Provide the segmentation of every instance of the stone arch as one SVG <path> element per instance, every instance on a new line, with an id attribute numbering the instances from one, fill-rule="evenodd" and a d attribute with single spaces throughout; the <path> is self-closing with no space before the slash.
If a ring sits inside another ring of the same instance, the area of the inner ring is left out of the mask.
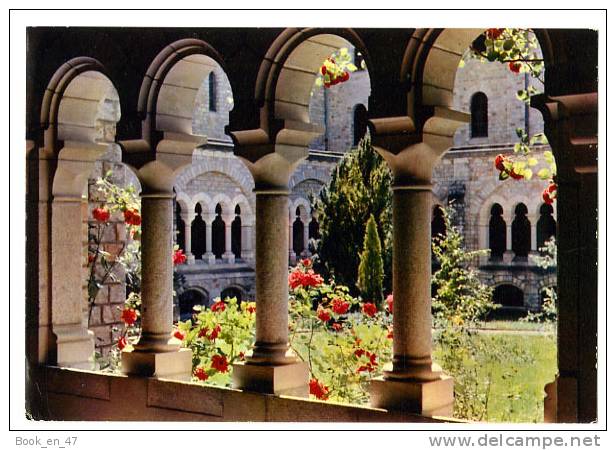
<path id="1" fill-rule="evenodd" d="M 185 288 L 178 297 L 178 312 L 179 320 L 184 321 L 189 319 L 192 317 L 193 307 L 199 305 L 208 306 L 210 301 L 209 294 L 207 290 L 200 286 L 190 286 Z"/>
<path id="2" fill-rule="evenodd" d="M 311 173 L 309 178 L 306 178 L 304 174 L 301 173 L 301 171 L 296 171 L 292 176 L 289 183 L 290 189 L 292 192 L 297 190 L 298 186 L 303 183 L 312 181 L 316 182 L 322 186 L 328 185 L 330 178 L 329 174 L 326 168 L 323 170 L 313 170 Z"/>
<path id="3" fill-rule="evenodd" d="M 236 297 L 238 303 L 244 301 L 247 294 L 246 289 L 239 285 L 235 284 L 230 284 L 224 288 L 221 292 L 220 298 L 223 300 L 228 297 Z"/>
<path id="4" fill-rule="evenodd" d="M 201 204 L 203 214 L 206 214 L 213 210 L 214 206 L 213 206 L 211 197 L 207 194 L 203 192 L 199 192 L 190 199 L 191 211 L 193 211 L 197 203 Z M 188 197 L 185 193 L 184 196 Z"/>
<path id="5" fill-rule="evenodd" d="M 212 198 L 210 206 L 213 208 L 207 212 L 211 214 L 215 214 L 215 210 L 216 206 L 220 204 L 222 211 L 221 215 L 224 219 L 234 214 L 234 210 L 235 206 L 227 195 L 223 193 L 216 193 Z"/>
<path id="6" fill-rule="evenodd" d="M 186 186 L 190 181 L 199 176 L 208 172 L 216 172 L 221 173 L 228 177 L 239 186 L 242 192 L 246 198 L 251 198 L 251 194 L 254 188 L 254 182 L 252 177 L 245 165 L 234 156 L 230 154 L 228 155 L 217 153 L 215 158 L 211 158 L 205 157 L 196 159 L 193 163 L 181 172 L 178 176 L 175 184 L 178 190 L 185 190 Z"/>
<path id="7" fill-rule="evenodd" d="M 369 71 L 371 65 L 370 56 L 365 45 L 357 33 L 351 29 L 288 28 L 282 32 L 270 47 L 260 67 L 256 86 L 255 97 L 259 106 L 265 109 L 266 114 L 262 115 L 261 129 L 270 130 L 274 122 L 282 121 L 288 129 L 290 123 L 296 123 L 290 128 L 297 127 L 302 130 L 310 122 L 309 111 L 310 95 L 318 69 L 326 58 L 341 47 L 350 44 L 360 50 Z M 300 127 L 299 122 L 305 125 Z"/>
<path id="8" fill-rule="evenodd" d="M 143 80 L 140 90 L 137 111 L 142 120 L 142 135 L 145 140 L 150 141 L 155 131 L 175 133 L 193 136 L 193 118 L 196 98 L 201 88 L 211 72 L 218 66 L 225 72 L 225 66 L 221 56 L 210 44 L 198 39 L 182 39 L 170 44 L 161 51 L 151 63 Z"/>
<path id="9" fill-rule="evenodd" d="M 252 225 L 254 222 L 254 213 L 247 198 L 243 195 L 238 195 L 233 198 L 230 202 L 231 207 L 234 213 L 236 212 L 234 210 L 237 205 L 239 205 L 241 209 L 242 223 L 245 225 Z"/>
<path id="10" fill-rule="evenodd" d="M 415 126 L 421 129 L 436 107 L 451 109 L 453 105 L 453 93 L 455 78 L 459 62 L 468 46 L 486 30 L 481 28 L 465 29 L 432 29 L 420 28 L 415 30 L 407 46 L 403 59 L 400 76 L 401 82 L 409 86 L 408 99 L 408 116 L 414 120 Z M 546 88 L 548 74 L 554 62 L 554 56 L 550 36 L 546 30 L 533 30 L 538 40 L 544 58 L 546 70 Z"/>

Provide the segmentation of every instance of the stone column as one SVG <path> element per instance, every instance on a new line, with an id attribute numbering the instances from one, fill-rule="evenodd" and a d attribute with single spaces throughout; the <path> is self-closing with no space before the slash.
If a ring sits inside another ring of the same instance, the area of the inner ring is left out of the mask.
<path id="1" fill-rule="evenodd" d="M 215 256 L 212 251 L 212 223 L 215 217 L 214 213 L 202 213 L 203 220 L 205 221 L 205 233 L 206 251 L 202 257 L 203 261 L 208 264 L 215 264 L 216 260 Z"/>
<path id="2" fill-rule="evenodd" d="M 247 355 L 245 363 L 234 364 L 233 383 L 234 388 L 277 394 L 308 396 L 309 373 L 307 364 L 299 360 L 289 347 L 288 338 L 288 268 L 289 234 L 289 196 L 288 183 L 291 175 L 301 160 L 308 156 L 307 146 L 319 133 L 313 132 L 282 129 L 274 138 L 264 134 L 263 130 L 251 130 L 231 133 L 235 144 L 235 153 L 249 169 L 255 182 L 256 206 L 255 230 L 256 236 L 255 251 L 256 293 L 256 340 L 251 354 Z"/>
<path id="3" fill-rule="evenodd" d="M 247 262 L 254 261 L 253 240 L 253 224 L 242 224 L 242 259 Z"/>
<path id="4" fill-rule="evenodd" d="M 231 215 L 223 218 L 225 225 L 225 251 L 223 255 L 223 259 L 225 263 L 232 264 L 235 262 L 235 256 L 232 250 L 232 223 L 235 216 Z"/>
<path id="5" fill-rule="evenodd" d="M 179 341 L 172 338 L 173 320 L 173 305 L 172 300 L 173 282 L 172 243 L 173 215 L 173 192 L 153 192 L 144 185 L 141 197 L 142 226 L 141 241 L 142 268 L 141 295 L 142 304 L 141 309 L 141 337 L 132 352 L 123 352 L 122 367 L 124 373 L 159 377 L 182 378 L 189 378 L 192 371 L 191 351 L 187 349 L 180 349 Z"/>
<path id="6" fill-rule="evenodd" d="M 192 248 L 192 242 L 191 238 L 192 238 L 191 218 L 191 214 L 186 213 L 182 218 L 184 222 L 185 232 L 184 230 L 185 240 L 185 253 L 187 257 L 187 264 L 194 264 L 195 258 L 191 250 Z"/>
<path id="7" fill-rule="evenodd" d="M 538 251 L 537 244 L 538 246 L 537 239 L 537 224 L 536 219 L 534 216 L 531 220 L 530 218 L 531 224 L 531 252 L 528 254 L 531 254 L 537 251 Z"/>
<path id="8" fill-rule="evenodd" d="M 431 228 L 432 208 L 431 179 L 433 166 L 451 144 L 454 132 L 466 119 L 467 115 L 448 110 L 437 109 L 434 116 L 425 123 L 422 136 L 410 134 L 415 125 L 407 118 L 377 119 L 372 121 L 375 132 L 373 139 L 376 149 L 385 159 L 392 171 L 393 177 L 393 291 L 394 295 L 393 330 L 393 363 L 384 370 L 383 376 L 371 381 L 371 405 L 380 408 L 409 411 L 428 416 L 451 416 L 453 412 L 453 379 L 442 373 L 441 368 L 432 362 L 431 269 Z"/>

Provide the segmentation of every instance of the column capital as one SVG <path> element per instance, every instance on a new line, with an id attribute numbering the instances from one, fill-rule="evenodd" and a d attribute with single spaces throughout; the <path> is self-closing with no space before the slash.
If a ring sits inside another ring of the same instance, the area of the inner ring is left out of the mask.
<path id="1" fill-rule="evenodd" d="M 393 173 L 395 187 L 406 186 L 422 186 L 429 185 L 431 180 L 433 167 L 447 149 L 453 145 L 453 137 L 455 132 L 459 127 L 468 122 L 468 114 L 441 107 L 435 107 L 432 117 L 426 120 L 421 130 L 417 130 L 415 124 L 411 118 L 406 116 L 376 119 L 370 120 L 375 148 L 385 159 Z"/>
<path id="2" fill-rule="evenodd" d="M 252 174 L 255 184 L 255 193 L 288 193 L 288 183 L 291 175 L 299 163 L 308 156 L 308 145 L 321 134 L 322 130 L 310 124 L 293 123 L 286 125 L 290 128 L 283 128 L 273 136 L 269 136 L 264 129 L 247 130 L 231 132 L 235 147 L 234 152 L 246 166 Z"/>

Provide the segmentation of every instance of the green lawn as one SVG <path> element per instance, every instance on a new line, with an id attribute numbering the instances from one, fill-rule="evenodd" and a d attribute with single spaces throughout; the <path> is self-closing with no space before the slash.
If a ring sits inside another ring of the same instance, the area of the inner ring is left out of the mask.
<path id="1" fill-rule="evenodd" d="M 484 383 L 488 383 L 489 387 L 482 390 L 487 396 L 487 422 L 543 422 L 544 385 L 553 380 L 556 370 L 556 345 L 554 335 L 523 333 L 480 333 L 473 338 L 483 340 L 482 344 L 489 346 L 494 349 L 501 349 L 499 360 L 467 361 L 469 367 L 474 365 L 477 371 L 477 379 Z M 438 362 L 440 351 L 436 349 L 435 358 Z"/>

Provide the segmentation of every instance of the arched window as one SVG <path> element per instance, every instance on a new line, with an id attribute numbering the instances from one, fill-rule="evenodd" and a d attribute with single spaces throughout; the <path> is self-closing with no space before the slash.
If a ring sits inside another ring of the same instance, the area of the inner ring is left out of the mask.
<path id="1" fill-rule="evenodd" d="M 496 287 L 493 292 L 493 302 L 500 305 L 504 307 L 524 307 L 524 295 L 522 290 L 513 285 L 509 284 L 504 284 Z"/>
<path id="2" fill-rule="evenodd" d="M 362 104 L 358 104 L 354 106 L 353 115 L 353 146 L 357 146 L 366 133 L 366 126 L 367 112 L 366 107 Z"/>
<path id="3" fill-rule="evenodd" d="M 225 223 L 222 218 L 222 208 L 220 204 L 217 204 L 215 210 L 216 216 L 212 224 L 212 252 L 216 259 L 222 259 L 222 256 L 225 251 Z"/>
<path id="4" fill-rule="evenodd" d="M 207 305 L 208 303 L 206 296 L 200 291 L 196 289 L 187 289 L 180 294 L 178 304 L 179 302 L 179 315 L 181 321 L 185 321 L 191 319 L 194 312 L 193 307 L 199 305 Z"/>
<path id="5" fill-rule="evenodd" d="M 293 250 L 296 254 L 298 258 L 305 249 L 304 234 L 304 225 L 301 219 L 301 211 L 298 206 L 296 209 L 296 218 L 293 224 Z"/>
<path id="6" fill-rule="evenodd" d="M 181 207 L 179 203 L 176 203 L 175 213 L 176 217 L 176 244 L 185 252 L 183 253 L 187 253 L 185 242 L 185 223 L 181 216 Z"/>
<path id="7" fill-rule="evenodd" d="M 202 218 L 202 208 L 199 202 L 195 207 L 195 211 L 196 215 L 194 219 L 191 224 L 191 251 L 195 257 L 195 259 L 202 259 L 202 255 L 204 254 L 206 249 L 205 240 L 205 234 L 206 226 L 205 222 Z"/>
<path id="8" fill-rule="evenodd" d="M 503 255 L 506 249 L 506 237 L 507 229 L 506 224 L 502 216 L 503 214 L 503 209 L 501 205 L 495 202 L 490 211 L 491 215 L 489 223 L 489 247 L 491 251 L 490 258 L 492 260 L 498 261 L 503 259 Z"/>
<path id="9" fill-rule="evenodd" d="M 231 225 L 231 247 L 236 259 L 241 259 L 242 238 L 241 233 L 242 229 L 241 218 L 241 210 L 239 205 L 236 205 L 234 213 L 236 215 Z"/>
<path id="10" fill-rule="evenodd" d="M 224 300 L 230 298 L 236 298 L 238 302 L 238 303 L 242 301 L 242 292 L 239 288 L 235 287 L 228 287 L 222 291 L 221 295 L 221 299 Z"/>
<path id="11" fill-rule="evenodd" d="M 477 92 L 472 96 L 470 109 L 471 111 L 471 137 L 484 137 L 488 136 L 488 100 L 486 95 L 482 92 Z"/>
<path id="12" fill-rule="evenodd" d="M 538 249 L 545 246 L 545 244 L 550 238 L 556 234 L 556 222 L 553 216 L 553 206 L 545 203 L 540 207 L 540 217 L 537 223 L 537 247 Z"/>
<path id="13" fill-rule="evenodd" d="M 216 76 L 214 72 L 210 72 L 208 79 L 209 95 L 209 110 L 213 112 L 217 111 L 217 93 Z"/>
<path id="14" fill-rule="evenodd" d="M 443 209 L 439 205 L 435 205 L 433 209 L 433 216 L 431 224 L 431 234 L 433 241 L 436 237 L 436 239 L 440 240 L 440 238 L 446 235 L 446 227 Z"/>
<path id="15" fill-rule="evenodd" d="M 515 217 L 512 223 L 512 248 L 516 259 L 526 259 L 530 250 L 531 244 L 531 226 L 527 216 L 528 210 L 525 204 L 521 203 L 515 207 Z"/>

